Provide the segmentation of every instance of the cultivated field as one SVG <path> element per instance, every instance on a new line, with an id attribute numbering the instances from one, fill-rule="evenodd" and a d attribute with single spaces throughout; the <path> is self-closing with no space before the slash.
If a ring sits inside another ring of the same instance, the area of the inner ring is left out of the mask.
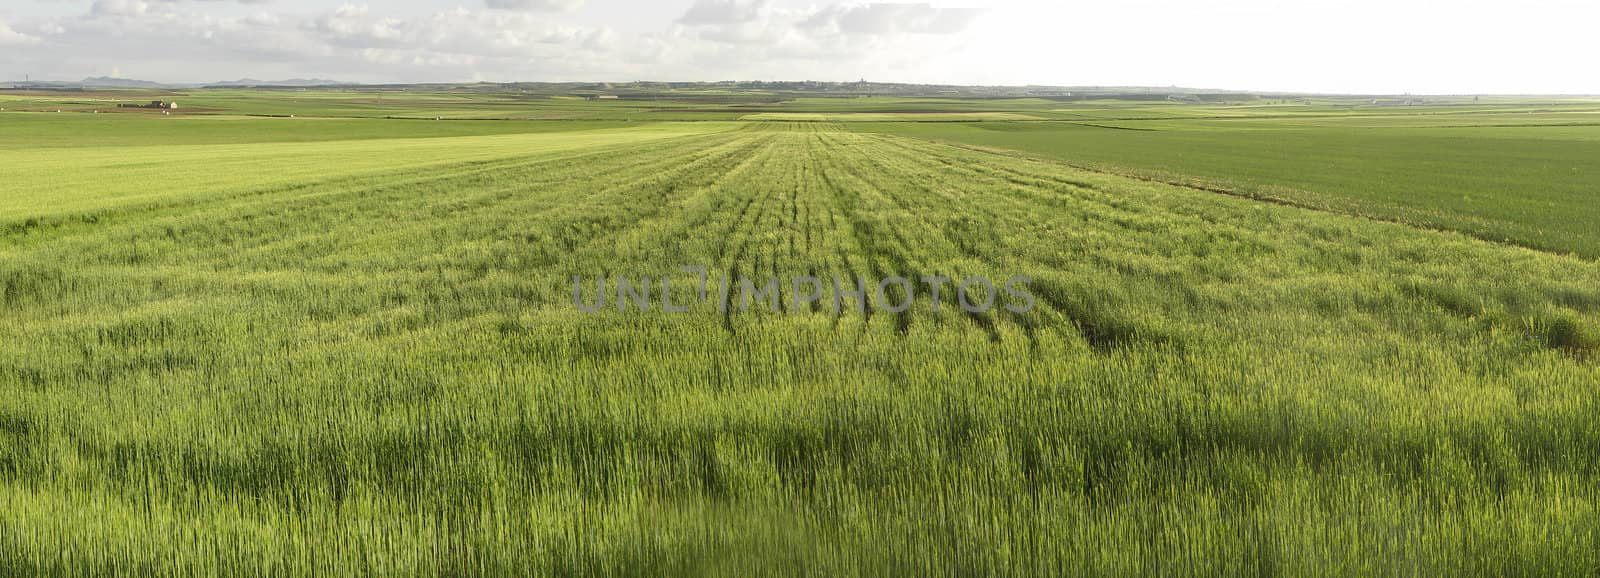
<path id="1" fill-rule="evenodd" d="M 1244 112 L 1256 120 L 1171 120 L 1213 116 L 1203 106 L 1015 101 L 801 100 L 718 113 L 697 102 L 646 105 L 460 98 L 444 104 L 388 103 L 379 118 L 360 118 L 375 98 L 316 93 L 317 109 L 285 97 L 225 91 L 189 98 L 218 111 L 174 115 L 0 112 L 0 416 L 0 574 L 852 575 L 1594 575 L 1600 567 L 1600 244 L 1593 177 L 1600 127 L 1427 128 L 1398 111 Z M 714 278 L 1030 277 L 1034 310 L 972 313 L 920 299 L 905 313 L 832 307 L 832 296 L 789 312 L 723 310 L 692 298 L 695 277 L 678 266 L 705 265 Z M 688 312 L 581 310 L 573 302 L 573 280 L 602 278 L 667 277 Z M 1074 123 L 1120 113 L 1168 125 L 1132 132 Z M 568 111 L 574 121 L 432 121 L 493 109 L 521 119 Z M 838 123 L 940 113 L 957 122 Z M 69 97 L 12 96 L 39 111 Z M 1391 143 L 1393 155 L 1363 152 L 1363 143 Z M 381 119 L 403 109 L 430 120 Z"/>
<path id="2" fill-rule="evenodd" d="M 1390 116 L 1378 118 L 1314 119 L 1329 126 L 1304 126 L 1301 119 L 1233 119 L 1075 123 L 909 123 L 861 125 L 860 129 L 980 146 L 1024 151 L 1078 167 L 1377 219 L 1464 232 L 1489 240 L 1594 258 L 1600 254 L 1600 125 L 1498 125 L 1498 117 L 1423 118 Z"/>

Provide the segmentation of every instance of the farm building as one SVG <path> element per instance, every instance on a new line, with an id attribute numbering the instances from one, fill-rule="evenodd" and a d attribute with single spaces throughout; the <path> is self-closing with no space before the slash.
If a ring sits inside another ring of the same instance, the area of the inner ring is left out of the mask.
<path id="1" fill-rule="evenodd" d="M 621 98 L 617 95 L 609 94 L 599 94 L 595 95 L 589 95 L 587 98 L 590 100 L 617 100 Z"/>
<path id="2" fill-rule="evenodd" d="M 122 103 L 117 106 L 120 108 L 146 108 L 153 109 L 174 110 L 178 108 L 176 101 L 152 101 L 147 104 L 142 104 Z"/>

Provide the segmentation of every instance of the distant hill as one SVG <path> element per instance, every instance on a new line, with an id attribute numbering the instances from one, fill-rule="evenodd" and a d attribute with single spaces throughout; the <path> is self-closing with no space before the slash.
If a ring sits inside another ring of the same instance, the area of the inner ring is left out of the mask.
<path id="1" fill-rule="evenodd" d="M 150 81 L 110 77 L 92 77 L 83 79 L 80 85 L 86 88 L 165 88 L 169 86 Z"/>
<path id="2" fill-rule="evenodd" d="M 295 79 L 267 81 L 246 78 L 238 80 L 217 82 L 207 85 L 213 87 L 305 87 L 324 86 L 345 85 L 350 83 L 324 79 Z"/>
<path id="3" fill-rule="evenodd" d="M 81 81 L 10 81 L 0 82 L 0 86 L 8 88 L 27 88 L 61 90 L 90 89 L 179 89 L 209 87 L 316 87 L 350 85 L 350 83 L 324 79 L 301 79 L 273 80 L 267 81 L 247 78 L 233 81 L 224 81 L 213 83 L 163 83 L 144 80 L 102 76 L 85 78 Z"/>

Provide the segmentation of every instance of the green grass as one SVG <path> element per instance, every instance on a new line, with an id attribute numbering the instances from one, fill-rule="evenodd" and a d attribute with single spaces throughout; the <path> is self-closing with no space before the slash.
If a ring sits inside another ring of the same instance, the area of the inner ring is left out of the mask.
<path id="1" fill-rule="evenodd" d="M 1600 263 L 1460 235 L 1232 197 L 1019 157 L 818 123 L 673 123 L 522 134 L 386 138 L 375 128 L 360 138 L 253 143 L 17 148 L 0 167 L 0 357 L 0 574 L 1051 575 L 1079 574 L 1282 575 L 1592 575 L 1600 571 Z M 748 276 L 1029 275 L 1040 305 L 1033 313 L 932 311 L 925 301 L 907 313 L 721 313 L 704 303 L 683 314 L 575 310 L 572 276 L 673 275 L 683 263 Z M 1561 140 L 1536 150 L 1557 154 L 1586 145 Z"/>
<path id="2" fill-rule="evenodd" d="M 1591 258 L 1600 257 L 1600 193 L 1594 185 L 1600 173 L 1600 126 L 1485 127 L 1361 127 L 1371 119 L 1317 119 L 1328 126 L 1305 127 L 1292 120 L 1143 121 L 1088 125 L 1072 123 L 891 123 L 855 125 L 857 129 L 981 146 L 1012 149 L 1097 170 L 1221 190 L 1339 212 L 1469 233 L 1480 238 Z M 1496 116 L 1448 122 L 1503 122 Z"/>

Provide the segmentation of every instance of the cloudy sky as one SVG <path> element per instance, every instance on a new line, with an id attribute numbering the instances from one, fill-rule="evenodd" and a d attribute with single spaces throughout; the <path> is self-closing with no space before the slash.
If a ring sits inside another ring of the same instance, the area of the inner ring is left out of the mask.
<path id="1" fill-rule="evenodd" d="M 0 79 L 77 80 L 94 75 L 174 82 L 317 77 L 356 82 L 631 80 L 859 80 L 972 84 L 1131 85 L 1370 93 L 1600 93 L 1592 56 L 1600 52 L 1588 29 L 1600 16 L 1593 0 L 1452 1 L 1352 0 L 1330 3 L 1293 0 L 985 0 L 880 3 L 825 0 L 395 0 L 345 3 L 314 0 L 0 0 Z"/>

